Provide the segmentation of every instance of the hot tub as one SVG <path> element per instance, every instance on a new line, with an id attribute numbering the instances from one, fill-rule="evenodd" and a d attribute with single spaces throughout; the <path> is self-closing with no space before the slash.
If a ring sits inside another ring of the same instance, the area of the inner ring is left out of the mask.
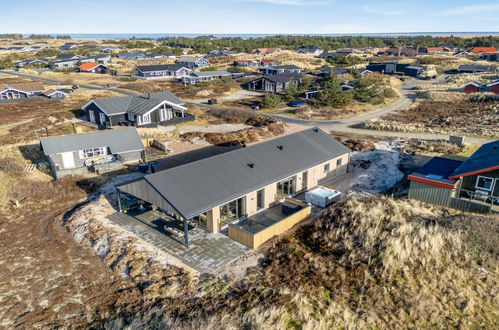
<path id="1" fill-rule="evenodd" d="M 340 199 L 341 192 L 328 188 L 322 186 L 318 186 L 318 187 L 305 193 L 305 201 L 314 205 L 324 208 Z"/>

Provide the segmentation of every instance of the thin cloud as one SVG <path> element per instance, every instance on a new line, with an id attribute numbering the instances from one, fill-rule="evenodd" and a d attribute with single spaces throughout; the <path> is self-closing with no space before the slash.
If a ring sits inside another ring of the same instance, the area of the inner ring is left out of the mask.
<path id="1" fill-rule="evenodd" d="M 317 1 L 297 0 L 241 0 L 239 1 L 246 2 L 257 2 L 276 5 L 298 6 L 319 6 L 328 4 L 328 1 Z"/>
<path id="2" fill-rule="evenodd" d="M 475 13 L 492 12 L 499 11 L 499 4 L 491 4 L 489 5 L 474 5 L 458 7 L 454 8 L 441 12 L 441 15 L 448 16 L 458 16 L 470 14 Z"/>
<path id="3" fill-rule="evenodd" d="M 368 5 L 364 5 L 363 7 L 362 5 L 362 10 L 367 13 L 382 15 L 400 15 L 405 13 L 405 11 L 392 8 L 382 7 L 372 7 Z"/>

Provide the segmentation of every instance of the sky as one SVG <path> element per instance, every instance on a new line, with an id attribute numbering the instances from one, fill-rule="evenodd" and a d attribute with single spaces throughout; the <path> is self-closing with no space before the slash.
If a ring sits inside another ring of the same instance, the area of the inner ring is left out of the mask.
<path id="1" fill-rule="evenodd" d="M 418 0 L 412 1 L 322 0 L 125 0 L 20 0 L 11 1 L 0 0 L 0 4 L 4 2 L 11 5 L 0 6 L 0 33 L 138 33 L 183 33 L 206 34 L 300 34 L 357 33 L 423 32 L 499 32 L 499 1 L 481 0 Z"/>

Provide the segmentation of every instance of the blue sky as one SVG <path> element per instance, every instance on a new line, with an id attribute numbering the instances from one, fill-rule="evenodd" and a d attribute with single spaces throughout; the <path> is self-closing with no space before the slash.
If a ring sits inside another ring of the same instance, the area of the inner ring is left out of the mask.
<path id="1" fill-rule="evenodd" d="M 499 32 L 499 1 L 432 0 L 401 1 L 331 0 L 160 0 L 18 0 L 14 1 L 0 0 L 11 5 L 1 6 L 0 15 L 0 33 L 220 33 L 224 34 L 243 33 L 305 33 L 375 33 L 398 32 Z"/>

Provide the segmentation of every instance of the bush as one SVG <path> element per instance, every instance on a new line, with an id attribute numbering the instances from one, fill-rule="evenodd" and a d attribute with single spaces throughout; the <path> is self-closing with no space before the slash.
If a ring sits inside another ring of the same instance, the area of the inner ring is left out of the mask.
<path id="1" fill-rule="evenodd" d="M 23 171 L 23 167 L 15 158 L 9 157 L 5 157 L 7 158 L 0 158 L 0 170 L 1 172 L 12 173 L 22 173 Z"/>
<path id="2" fill-rule="evenodd" d="M 383 92 L 384 97 L 391 98 L 397 97 L 397 95 L 396 91 L 392 88 L 385 88 Z"/>
<path id="3" fill-rule="evenodd" d="M 274 108 L 282 101 L 280 96 L 276 94 L 268 93 L 266 94 L 265 94 L 261 103 L 262 108 L 268 109 L 272 109 Z"/>

